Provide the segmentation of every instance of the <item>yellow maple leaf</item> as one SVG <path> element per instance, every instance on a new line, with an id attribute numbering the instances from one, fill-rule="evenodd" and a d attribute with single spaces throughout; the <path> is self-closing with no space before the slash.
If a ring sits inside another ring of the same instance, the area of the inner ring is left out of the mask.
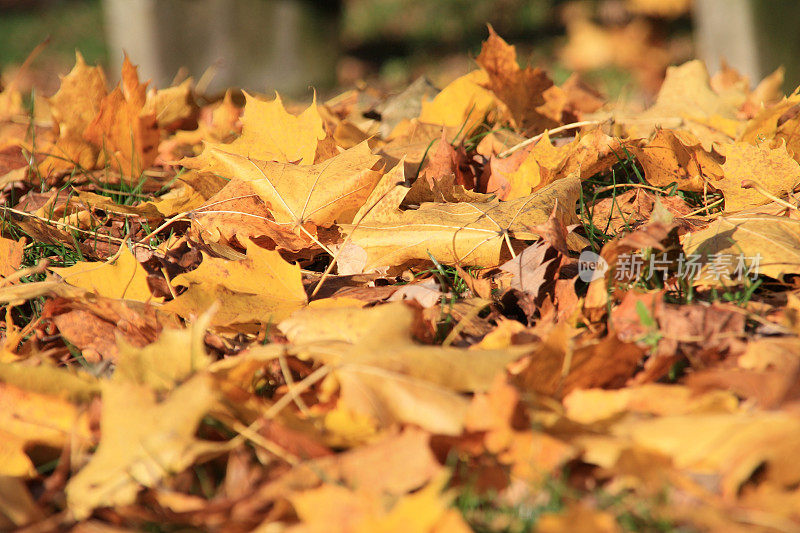
<path id="1" fill-rule="evenodd" d="M 247 240 L 247 257 L 239 262 L 213 258 L 204 254 L 202 263 L 196 270 L 175 277 L 172 284 L 188 286 L 188 290 L 162 308 L 185 317 L 202 314 L 217 301 L 221 303 L 219 311 L 214 315 L 211 323 L 215 325 L 258 322 L 266 323 L 280 320 L 306 305 L 307 301 L 301 278 L 300 267 L 286 262 L 277 251 L 266 250 Z"/>
<path id="2" fill-rule="evenodd" d="M 497 105 L 497 100 L 493 93 L 483 86 L 489 82 L 489 76 L 483 70 L 476 70 L 453 81 L 446 87 L 431 101 L 423 101 L 422 108 L 419 118 L 420 122 L 439 125 L 460 130 L 465 137 L 477 126 L 483 121 L 488 112 Z"/>
<path id="3" fill-rule="evenodd" d="M 51 270 L 59 275 L 70 285 L 92 291 L 101 296 L 118 299 L 125 299 L 144 302 L 160 300 L 152 295 L 147 284 L 147 273 L 127 246 L 123 245 L 119 255 L 113 263 L 90 262 L 78 262 L 70 267 L 55 267 Z"/>
<path id="4" fill-rule="evenodd" d="M 229 144 L 207 143 L 204 151 L 200 156 L 182 161 L 184 166 L 219 174 L 227 166 L 218 159 L 219 153 L 234 154 L 242 157 L 256 160 L 298 163 L 304 165 L 310 165 L 314 163 L 319 142 L 325 138 L 322 118 L 317 110 L 316 97 L 310 106 L 298 116 L 287 112 L 279 95 L 271 102 L 265 102 L 245 93 L 246 102 L 242 119 L 242 135 Z"/>
<path id="5" fill-rule="evenodd" d="M 133 502 L 140 487 L 154 485 L 172 472 L 179 472 L 195 462 L 198 457 L 213 450 L 219 449 L 219 445 L 200 441 L 194 436 L 200 421 L 216 401 L 217 396 L 208 377 L 200 374 L 172 392 L 168 398 L 159 403 L 153 391 L 143 386 L 122 381 L 104 382 L 101 421 L 102 438 L 98 447 L 88 464 L 71 479 L 66 488 L 67 505 L 76 520 L 86 519 L 96 507 L 125 505 Z"/>
<path id="6" fill-rule="evenodd" d="M 3 407 L 0 417 L 0 476 L 35 476 L 33 464 L 25 451 L 26 447 L 36 444 L 42 444 L 58 448 L 66 445 L 73 437 L 83 441 L 89 441 L 91 435 L 86 414 L 81 412 L 77 406 L 62 398 L 17 387 L 7 383 L 0 383 L 0 401 Z"/>
<path id="7" fill-rule="evenodd" d="M 99 164 L 108 164 L 123 175 L 129 182 L 138 183 L 143 171 L 153 163 L 156 157 L 160 135 L 155 114 L 145 111 L 147 83 L 139 83 L 137 69 L 126 57 L 122 70 L 122 83 L 102 99 L 98 113 L 84 131 L 83 137 L 101 150 Z"/>

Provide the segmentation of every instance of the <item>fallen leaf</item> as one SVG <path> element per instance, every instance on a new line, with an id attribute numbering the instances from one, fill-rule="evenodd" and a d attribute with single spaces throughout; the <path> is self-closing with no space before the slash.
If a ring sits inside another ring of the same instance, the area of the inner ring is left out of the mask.
<path id="1" fill-rule="evenodd" d="M 147 84 L 140 84 L 137 69 L 126 56 L 122 71 L 122 83 L 102 99 L 98 113 L 83 132 L 84 139 L 92 143 L 101 150 L 99 165 L 107 164 L 121 173 L 130 183 L 137 184 L 141 178 L 142 172 L 152 164 L 155 159 L 160 136 L 155 115 L 145 111 Z"/>
<path id="2" fill-rule="evenodd" d="M 156 90 L 151 89 L 148 93 L 143 112 L 147 114 L 152 114 L 156 116 L 159 128 L 172 131 L 179 129 L 192 129 L 197 126 L 195 118 L 197 110 L 193 100 L 193 80 L 189 78 L 177 86 Z"/>
<path id="3" fill-rule="evenodd" d="M 382 174 L 371 170 L 380 160 L 380 156 L 372 156 L 369 145 L 365 142 L 322 163 L 306 167 L 293 164 L 254 160 L 237 154 L 213 150 L 221 175 L 248 182 L 253 191 L 266 205 L 272 219 L 284 232 L 307 235 L 310 239 L 317 226 L 328 227 L 337 221 L 349 222 L 362 203 L 370 194 Z M 219 214 L 226 215 L 227 208 Z"/>
<path id="4" fill-rule="evenodd" d="M 419 116 L 419 121 L 423 123 L 434 124 L 460 131 L 465 138 L 484 120 L 486 115 L 496 106 L 496 98 L 491 91 L 483 87 L 490 81 L 488 76 L 483 70 L 476 70 L 457 79 L 444 88 L 432 101 L 422 101 L 422 109 Z"/>
<path id="5" fill-rule="evenodd" d="M 430 278 L 422 282 L 406 285 L 398 289 L 390 296 L 389 301 L 412 300 L 418 303 L 424 308 L 429 308 L 437 305 L 444 295 L 440 289 L 439 285 L 434 278 Z"/>
<path id="6" fill-rule="evenodd" d="M 324 485 L 319 488 L 293 495 L 290 499 L 302 523 L 288 530 L 295 532 L 337 531 L 342 532 L 393 531 L 407 531 L 432 532 L 439 531 L 439 523 L 446 523 L 448 527 L 447 531 L 466 532 L 470 529 L 449 507 L 451 497 L 440 494 L 448 477 L 441 476 L 416 493 L 400 497 L 387 509 L 376 494 L 362 491 L 351 491 L 335 485 Z M 331 529 L 332 524 L 336 524 L 336 529 Z"/>
<path id="7" fill-rule="evenodd" d="M 354 227 L 344 227 L 352 242 L 365 250 L 369 254 L 365 271 L 388 265 L 401 265 L 408 261 L 429 259 L 431 255 L 444 264 L 455 264 L 482 266 L 498 266 L 511 254 L 502 248 L 508 245 L 506 234 L 515 239 L 532 239 L 537 234 L 528 228 L 547 221 L 557 204 L 559 213 L 567 225 L 576 222 L 573 208 L 579 195 L 580 186 L 577 178 L 570 177 L 559 180 L 535 193 L 511 202 L 425 203 L 417 210 L 401 211 L 396 208 L 393 212 L 387 206 L 370 214 Z M 571 236 L 570 244 L 578 248 L 582 247 L 582 240 Z"/>
<path id="8" fill-rule="evenodd" d="M 527 136 L 535 135 L 560 123 L 563 105 L 553 108 L 556 92 L 560 91 L 546 73 L 538 68 L 533 69 L 529 67 L 521 69 L 517 62 L 517 54 L 514 46 L 508 45 L 489 25 L 489 38 L 483 44 L 480 55 L 476 58 L 476 62 L 488 75 L 489 81 L 488 86 L 507 107 L 517 130 Z"/>
<path id="9" fill-rule="evenodd" d="M 697 59 L 678 66 L 669 67 L 654 105 L 643 112 L 629 117 L 624 115 L 617 118 L 633 138 L 646 138 L 658 127 L 669 129 L 683 124 L 681 129 L 689 131 L 699 138 L 704 148 L 710 150 L 713 141 L 725 143 L 738 136 L 741 126 L 735 119 L 737 111 L 735 106 L 726 101 L 711 89 L 709 76 L 704 64 Z M 634 119 L 627 123 L 627 118 Z"/>
<path id="10" fill-rule="evenodd" d="M 27 447 L 38 444 L 60 449 L 73 440 L 83 445 L 87 445 L 92 441 L 87 417 L 79 407 L 62 398 L 44 393 L 33 392 L 5 383 L 0 383 L 0 399 L 5 407 L 0 417 L 2 424 L 0 431 L 0 455 L 3 459 L 0 463 L 0 476 L 8 476 L 30 478 L 36 475 L 34 465 L 25 451 Z"/>
<path id="11" fill-rule="evenodd" d="M 782 147 L 771 149 L 767 146 L 755 146 L 744 143 L 733 143 L 719 147 L 726 161 L 722 164 L 723 175 L 710 183 L 725 195 L 725 212 L 740 211 L 749 207 L 768 203 L 772 200 L 755 189 L 743 187 L 743 180 L 751 180 L 757 183 L 771 195 L 781 197 L 792 191 L 800 182 L 800 164 Z"/>
<path id="12" fill-rule="evenodd" d="M 91 291 L 103 297 L 133 300 L 141 302 L 159 301 L 151 293 L 148 287 L 146 279 L 147 274 L 144 269 L 127 246 L 123 245 L 120 250 L 120 254 L 112 263 L 90 262 L 78 262 L 70 267 L 54 267 L 50 269 L 71 285 Z"/>
<path id="13" fill-rule="evenodd" d="M 633 152 L 644 169 L 645 177 L 650 184 L 657 187 L 666 187 L 676 183 L 678 189 L 699 192 L 706 190 L 709 184 L 723 177 L 723 169 L 720 164 L 721 158 L 704 150 L 698 138 L 688 132 L 672 130 L 658 130 L 655 135 L 646 145 L 634 148 Z"/>
<path id="14" fill-rule="evenodd" d="M 511 287 L 520 291 L 535 299 L 539 294 L 540 288 L 546 283 L 553 280 L 548 278 L 548 269 L 552 277 L 555 273 L 555 268 L 549 268 L 555 259 L 555 257 L 545 260 L 550 248 L 546 243 L 542 242 L 533 245 L 522 251 L 519 255 L 500 266 L 501 270 L 508 272 L 512 275 Z"/>
<path id="15" fill-rule="evenodd" d="M 66 487 L 67 506 L 75 520 L 84 520 L 98 507 L 110 507 L 133 503 L 140 488 L 153 486 L 172 473 L 180 472 L 204 455 L 220 449 L 220 444 L 200 441 L 194 437 L 200 421 L 216 402 L 216 395 L 208 376 L 198 375 L 177 388 L 165 399 L 159 402 L 153 391 L 142 386 L 121 381 L 104 383 L 102 394 L 103 402 L 101 424 L 102 435 L 99 446 L 89 462 L 72 477 Z"/>
<path id="16" fill-rule="evenodd" d="M 71 72 L 61 80 L 61 86 L 56 94 L 49 99 L 52 114 L 58 129 L 58 139 L 51 147 L 44 149 L 51 154 L 39 165 L 39 172 L 45 176 L 60 172 L 65 172 L 77 165 L 81 168 L 94 169 L 100 149 L 82 138 L 84 133 L 100 111 L 101 103 L 107 94 L 107 80 L 101 67 L 88 67 L 80 53 L 76 53 L 76 63 Z"/>
<path id="17" fill-rule="evenodd" d="M 319 141 L 325 138 L 322 119 L 317 110 L 316 99 L 302 114 L 296 116 L 286 111 L 279 95 L 271 102 L 265 102 L 245 93 L 245 105 L 242 119 L 242 135 L 230 144 L 207 143 L 204 152 L 196 158 L 182 161 L 183 166 L 217 174 L 224 172 L 229 167 L 218 159 L 220 153 L 235 155 L 245 160 L 270 161 L 285 163 L 289 162 L 310 165 L 314 163 Z"/>
<path id="18" fill-rule="evenodd" d="M 621 387 L 632 377 L 645 352 L 634 344 L 620 341 L 614 333 L 598 341 L 590 341 L 576 345 L 574 337 L 575 330 L 565 323 L 559 323 L 544 340 L 541 346 L 530 355 L 527 367 L 516 376 L 518 383 L 526 390 L 549 396 L 562 397 L 575 389 L 603 386 L 612 387 Z"/>
<path id="19" fill-rule="evenodd" d="M 304 311 L 281 323 L 279 327 L 290 340 L 298 344 L 296 349 L 331 366 L 336 380 L 341 388 L 341 400 L 350 410 L 371 416 L 385 427 L 396 421 L 410 422 L 436 433 L 455 435 L 460 432 L 469 401 L 459 393 L 484 390 L 489 387 L 494 376 L 525 351 L 524 347 L 499 351 L 477 351 L 420 345 L 413 341 L 411 334 L 414 312 L 404 304 L 395 302 L 373 309 L 333 309 Z M 324 340 L 331 348 L 320 351 L 314 349 L 314 344 Z M 329 328 L 319 329 L 317 324 L 330 324 Z"/>
<path id="20" fill-rule="evenodd" d="M 539 519 L 537 530 L 543 533 L 563 533 L 567 531 L 593 531 L 599 533 L 614 533 L 622 531 L 615 518 L 610 512 L 590 508 L 581 503 L 576 503 L 569 506 L 567 511 L 560 514 L 546 513 Z"/>
<path id="21" fill-rule="evenodd" d="M 765 215 L 749 215 L 743 214 L 720 217 L 707 228 L 684 236 L 683 245 L 686 254 L 699 256 L 701 264 L 706 266 L 703 275 L 698 275 L 697 281 L 714 283 L 714 273 L 719 272 L 719 278 L 739 280 L 744 277 L 759 274 L 777 278 L 787 274 L 800 272 L 800 221 L 784 217 Z M 714 265 L 712 275 L 706 275 L 710 265 Z"/>
<path id="22" fill-rule="evenodd" d="M 157 340 L 143 347 L 132 346 L 122 339 L 118 342 L 119 350 L 113 379 L 128 383 L 132 383 L 149 387 L 155 390 L 170 390 L 195 373 L 205 368 L 212 362 L 205 349 L 204 342 L 205 330 L 212 317 L 206 315 L 186 329 L 163 329 Z"/>
<path id="23" fill-rule="evenodd" d="M 306 305 L 307 301 L 301 278 L 299 266 L 285 262 L 278 252 L 263 249 L 251 242 L 247 243 L 247 258 L 237 261 L 213 258 L 203 253 L 203 261 L 197 269 L 175 277 L 172 281 L 175 286 L 185 285 L 189 289 L 161 308 L 188 318 L 200 315 L 208 310 L 217 300 L 221 306 L 212 319 L 212 325 L 225 325 L 258 322 L 265 323 L 278 321 Z"/>
<path id="24" fill-rule="evenodd" d="M 697 396 L 691 388 L 684 386 L 653 383 L 616 390 L 590 389 L 575 389 L 563 399 L 567 417 L 581 424 L 590 424 L 610 420 L 626 413 L 639 413 L 657 416 L 667 416 L 712 413 L 733 413 L 739 410 L 739 402 L 732 393 L 724 391 L 714 391 Z"/>
<path id="25" fill-rule="evenodd" d="M 136 347 L 142 347 L 154 341 L 163 327 L 179 327 L 178 321 L 171 315 L 146 304 L 130 300 L 121 300 L 94 296 L 88 298 L 83 294 L 67 297 L 55 298 L 46 302 L 42 311 L 43 318 L 52 320 L 61 335 L 80 350 L 86 360 L 94 363 L 104 360 L 115 361 L 119 353 L 118 339 Z"/>
<path id="26" fill-rule="evenodd" d="M 0 276 L 4 277 L 8 277 L 20 268 L 23 258 L 25 241 L 24 239 L 17 241 L 0 237 Z"/>
<path id="27" fill-rule="evenodd" d="M 718 488 L 726 499 L 732 500 L 743 483 L 748 480 L 757 468 L 764 468 L 766 481 L 773 481 L 788 486 L 800 479 L 800 473 L 792 459 L 792 451 L 799 447 L 800 423 L 795 416 L 784 412 L 760 413 L 749 413 L 678 415 L 645 420 L 628 419 L 615 425 L 612 431 L 615 435 L 627 438 L 636 444 L 671 457 L 676 468 L 697 474 L 720 473 Z"/>

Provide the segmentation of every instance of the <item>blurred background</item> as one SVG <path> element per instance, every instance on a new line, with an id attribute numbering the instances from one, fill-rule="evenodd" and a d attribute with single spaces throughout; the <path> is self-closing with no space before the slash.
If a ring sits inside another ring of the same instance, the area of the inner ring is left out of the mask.
<path id="1" fill-rule="evenodd" d="M 365 83 L 391 92 L 424 74 L 439 87 L 472 68 L 489 23 L 509 42 L 516 45 L 522 60 L 547 69 L 559 84 L 574 70 L 612 99 L 621 97 L 651 99 L 658 89 L 667 66 L 700 56 L 714 73 L 723 59 L 755 82 L 782 64 L 787 68 L 786 89 L 791 91 L 799 81 L 800 34 L 793 29 L 800 18 L 800 3 L 796 0 L 603 0 L 587 1 L 525 0 L 0 0 L 0 74 L 5 81 L 12 78 L 31 51 L 49 36 L 49 45 L 21 76 L 20 85 L 50 95 L 59 87 L 58 74 L 66 74 L 74 63 L 74 50 L 79 50 L 89 63 L 103 64 L 112 80 L 118 75 L 124 49 L 140 67 L 140 74 L 160 88 L 170 85 L 174 79 L 191 75 L 206 92 L 214 94 L 231 85 L 266 94 L 276 90 L 290 97 L 309 98 L 311 85 L 325 95 Z"/>

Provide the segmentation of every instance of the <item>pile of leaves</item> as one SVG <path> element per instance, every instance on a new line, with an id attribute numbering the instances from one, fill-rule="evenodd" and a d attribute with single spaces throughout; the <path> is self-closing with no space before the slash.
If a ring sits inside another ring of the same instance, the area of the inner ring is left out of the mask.
<path id="1" fill-rule="evenodd" d="M 165 89 L 150 89 L 127 60 L 120 84 L 109 91 L 104 73 L 80 58 L 52 98 L 23 98 L 12 80 L 0 94 L 0 178 L 3 209 L 0 273 L 3 318 L 0 360 L 0 528 L 99 530 L 350 531 L 611 531 L 628 530 L 799 531 L 800 374 L 800 197 L 800 96 L 780 93 L 780 71 L 753 88 L 730 68 L 711 78 L 697 60 L 670 69 L 654 103 L 642 111 L 610 104 L 575 77 L 558 87 L 542 70 L 518 65 L 515 49 L 491 31 L 473 71 L 438 91 L 423 78 L 393 97 L 363 88 L 299 109 L 274 99 L 232 94 L 210 103 L 194 93 L 191 80 Z"/>

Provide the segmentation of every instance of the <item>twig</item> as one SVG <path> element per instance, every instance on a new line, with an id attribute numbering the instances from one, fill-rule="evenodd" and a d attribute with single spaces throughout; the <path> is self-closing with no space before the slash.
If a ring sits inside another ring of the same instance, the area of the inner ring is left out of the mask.
<path id="1" fill-rule="evenodd" d="M 683 218 L 693 216 L 702 212 L 706 210 L 706 214 L 710 214 L 707 212 L 712 208 L 720 204 L 724 201 L 724 198 L 721 198 L 710 204 L 689 213 L 683 216 Z"/>
<path id="2" fill-rule="evenodd" d="M 629 183 L 621 183 L 607 186 L 597 190 L 596 193 L 598 194 L 602 193 L 607 192 L 616 188 L 626 187 L 647 189 L 662 193 L 662 194 L 666 192 L 663 189 L 645 184 Z"/>
<path id="3" fill-rule="evenodd" d="M 536 142 L 546 134 L 554 134 L 586 126 L 597 125 L 605 123 L 608 120 L 596 121 L 584 121 L 563 125 L 544 132 L 528 139 L 506 150 L 498 155 L 499 158 L 504 158 L 521 149 L 531 144 Z"/>
<path id="4" fill-rule="evenodd" d="M 783 200 L 772 194 L 754 180 L 746 179 L 741 182 L 741 186 L 746 189 L 753 189 L 767 198 L 789 209 L 800 211 L 800 208 L 784 200 Z"/>
<path id="5" fill-rule="evenodd" d="M 363 221 L 375 207 L 385 199 L 388 194 L 394 190 L 394 187 L 392 187 L 382 194 L 362 215 L 344 241 L 333 256 L 330 263 L 320 278 L 310 296 L 311 299 L 317 294 L 326 280 L 330 275 L 336 263 L 341 252 L 350 241 L 352 237 Z M 395 187 L 402 185 L 404 183 L 399 181 L 394 184 Z M 399 164 L 403 164 L 405 160 L 403 158 Z"/>

